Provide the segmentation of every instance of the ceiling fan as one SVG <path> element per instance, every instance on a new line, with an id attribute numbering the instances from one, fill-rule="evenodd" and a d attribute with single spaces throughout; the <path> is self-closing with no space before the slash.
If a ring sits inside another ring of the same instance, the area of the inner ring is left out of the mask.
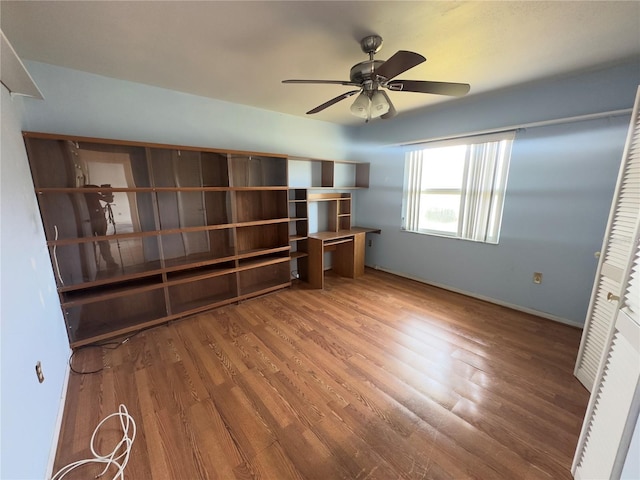
<path id="1" fill-rule="evenodd" d="M 371 35 L 362 39 L 360 43 L 362 51 L 369 55 L 369 60 L 358 63 L 350 69 L 350 81 L 330 80 L 283 80 L 282 83 L 305 84 L 335 84 L 358 87 L 358 89 L 344 93 L 310 110 L 306 114 L 315 114 L 340 101 L 359 93 L 357 98 L 350 108 L 351 114 L 367 119 L 380 117 L 386 119 L 394 117 L 397 113 L 389 97 L 384 89 L 392 91 L 403 91 L 454 96 L 462 96 L 469 92 L 470 84 L 441 82 L 394 79 L 400 74 L 424 62 L 426 58 L 415 52 L 400 50 L 387 60 L 374 60 L 374 55 L 381 49 L 383 40 L 379 35 Z"/>

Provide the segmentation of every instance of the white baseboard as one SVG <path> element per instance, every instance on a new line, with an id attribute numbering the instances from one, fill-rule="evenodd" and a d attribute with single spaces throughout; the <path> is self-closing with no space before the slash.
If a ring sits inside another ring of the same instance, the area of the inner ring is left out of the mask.
<path id="1" fill-rule="evenodd" d="M 388 269 L 378 266 L 373 266 L 372 268 L 388 273 L 412 280 L 425 284 L 464 295 L 508 308 L 537 316 L 581 329 L 585 328 L 583 324 L 544 312 L 513 304 L 489 297 L 469 292 L 446 285 L 433 282 L 429 282 L 423 279 Z"/>
<path id="2" fill-rule="evenodd" d="M 66 402 L 68 385 L 70 374 L 70 366 L 67 362 L 63 383 L 60 402 L 51 447 L 47 466 L 46 477 L 48 479 L 52 478 L 55 459 L 62 426 L 63 416 Z"/>

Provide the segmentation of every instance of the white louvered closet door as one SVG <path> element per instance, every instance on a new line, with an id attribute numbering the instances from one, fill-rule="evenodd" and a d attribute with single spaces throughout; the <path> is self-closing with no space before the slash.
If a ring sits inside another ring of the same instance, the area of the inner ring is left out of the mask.
<path id="1" fill-rule="evenodd" d="M 584 480 L 619 479 L 623 468 L 640 409 L 640 241 L 637 237 L 632 267 L 629 273 L 624 296 L 620 303 L 612 335 L 590 399 L 577 448 L 572 470 L 576 479 Z"/>
<path id="2" fill-rule="evenodd" d="M 634 220 L 627 256 L 618 258 L 623 271 L 620 294 L 609 294 L 610 303 L 614 308 L 614 321 L 603 348 L 572 467 L 572 471 L 576 479 L 589 480 L 619 479 L 623 468 L 640 409 L 640 207 L 640 162 L 638 158 L 640 123 L 638 116 L 640 89 L 632 119 L 633 129 L 625 152 L 630 151 L 629 158 L 635 158 L 635 166 L 623 165 L 624 175 L 622 182 L 627 184 L 622 189 L 623 196 L 636 198 L 635 211 L 629 210 Z M 621 207 L 617 206 L 614 215 L 618 216 Z"/>
<path id="3" fill-rule="evenodd" d="M 606 348 L 611 339 L 618 305 L 614 298 L 621 296 L 624 277 L 631 254 L 640 216 L 640 110 L 639 106 L 640 92 L 639 87 L 633 111 L 627 140 L 624 151 L 617 184 L 596 276 L 576 364 L 574 374 L 590 392 L 593 388 L 600 363 Z"/>

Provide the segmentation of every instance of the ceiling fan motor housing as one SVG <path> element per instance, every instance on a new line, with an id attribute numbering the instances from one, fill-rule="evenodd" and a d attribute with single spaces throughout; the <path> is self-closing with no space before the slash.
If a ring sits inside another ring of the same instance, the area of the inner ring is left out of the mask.
<path id="1" fill-rule="evenodd" d="M 368 81 L 372 81 L 376 79 L 374 73 L 377 68 L 386 61 L 380 60 L 369 60 L 367 61 L 361 62 L 353 66 L 350 71 L 350 79 L 351 81 L 359 84 L 363 84 Z"/>

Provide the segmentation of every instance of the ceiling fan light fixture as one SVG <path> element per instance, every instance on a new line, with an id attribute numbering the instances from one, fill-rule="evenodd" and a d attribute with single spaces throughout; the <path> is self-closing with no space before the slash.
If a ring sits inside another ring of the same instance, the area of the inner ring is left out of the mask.
<path id="1" fill-rule="evenodd" d="M 371 98 L 371 118 L 376 118 L 381 116 L 385 114 L 390 111 L 390 106 L 386 99 L 384 95 L 381 91 L 377 90 L 373 94 Z"/>
<path id="2" fill-rule="evenodd" d="M 350 108 L 351 113 L 355 116 L 367 119 L 368 117 L 369 119 L 370 102 L 369 98 L 363 90 L 358 96 Z"/>

